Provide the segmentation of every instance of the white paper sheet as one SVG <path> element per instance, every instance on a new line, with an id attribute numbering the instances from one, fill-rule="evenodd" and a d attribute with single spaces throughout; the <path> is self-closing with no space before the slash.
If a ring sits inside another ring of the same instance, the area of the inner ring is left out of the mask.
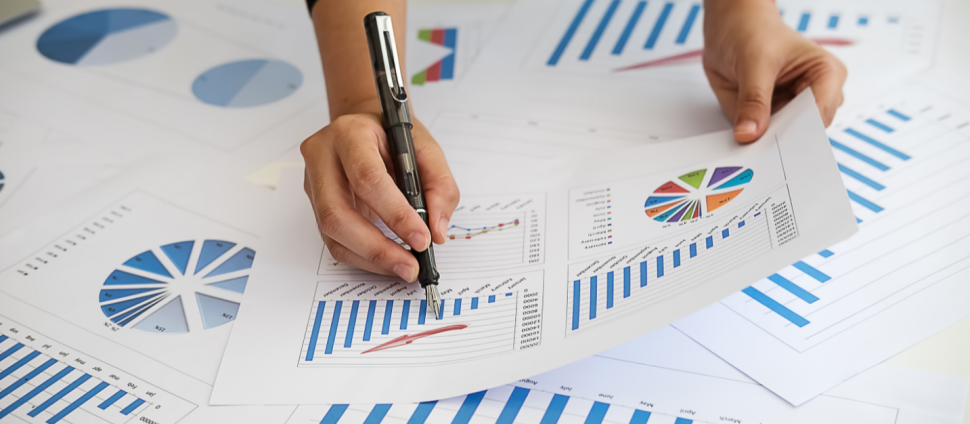
<path id="1" fill-rule="evenodd" d="M 961 424 L 967 386 L 966 380 L 880 365 L 799 408 L 793 407 L 744 376 L 675 330 L 668 327 L 604 353 L 519 382 L 470 395 L 421 404 L 300 406 L 288 420 L 288 424 L 307 423 L 347 424 L 362 423 L 447 422 L 462 424 L 471 422 L 526 423 L 631 423 L 666 424 L 715 423 L 810 424 L 814 423 Z"/>
<path id="2" fill-rule="evenodd" d="M 681 330 L 796 406 L 900 352 L 970 313 L 970 294 L 966 286 L 970 227 L 966 211 L 970 192 L 963 182 L 969 174 L 965 163 L 970 154 L 970 109 L 959 89 L 962 83 L 931 75 L 925 82 L 902 85 L 869 104 L 842 113 L 829 132 L 847 189 L 854 195 L 853 210 L 861 222 L 860 234 L 800 262 L 753 286 L 777 304 L 777 313 L 740 292 L 674 324 Z"/>
<path id="3" fill-rule="evenodd" d="M 249 301 L 232 336 L 212 400 L 213 404 L 419 401 L 475 391 L 566 364 L 656 329 L 717 299 L 718 293 L 738 289 L 799 256 L 796 251 L 815 251 L 826 239 L 839 240 L 854 231 L 853 223 L 809 92 L 775 117 L 775 124 L 763 141 L 747 146 L 737 145 L 728 132 L 655 145 L 573 164 L 558 173 L 548 173 L 551 188 L 531 187 L 525 181 L 491 195 L 475 195 L 472 183 L 452 220 L 453 240 L 436 250 L 442 275 L 445 318 L 438 322 L 428 315 L 416 284 L 378 277 L 333 262 L 325 251 L 300 184 L 286 187 L 272 216 L 266 259 L 254 272 Z M 692 198 L 678 214 L 654 210 L 679 193 Z M 418 340 L 404 347 L 396 346 L 392 339 L 406 335 Z M 509 185 L 513 179 L 499 175 L 487 184 Z M 445 381 L 427 376 L 459 374 L 467 377 Z M 685 218 L 700 204 L 696 219 Z"/>

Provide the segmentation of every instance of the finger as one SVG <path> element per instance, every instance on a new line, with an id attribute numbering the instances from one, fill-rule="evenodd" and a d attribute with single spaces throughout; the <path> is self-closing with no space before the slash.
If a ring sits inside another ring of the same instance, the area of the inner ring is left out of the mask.
<path id="1" fill-rule="evenodd" d="M 734 119 L 734 135 L 736 140 L 743 143 L 752 142 L 761 137 L 767 129 L 770 121 L 772 96 L 777 75 L 777 71 L 763 61 L 756 59 L 744 62 L 751 65 L 740 69 L 738 81 L 737 113 Z"/>
<path id="2" fill-rule="evenodd" d="M 389 174 L 379 150 L 380 143 L 365 139 L 371 136 L 380 140 L 384 131 L 378 125 L 375 131 L 370 131 L 369 125 L 356 129 L 338 144 L 337 150 L 342 166 L 357 199 L 363 201 L 375 213 L 380 217 L 389 228 L 410 246 L 418 251 L 426 250 L 431 242 L 431 236 L 427 226 L 405 198 Z"/>
<path id="3" fill-rule="evenodd" d="M 407 281 L 412 281 L 417 277 L 418 265 L 413 256 L 398 244 L 384 236 L 382 232 L 355 210 L 349 184 L 335 156 L 327 153 L 317 153 L 312 160 L 308 160 L 305 184 L 309 193 L 318 227 L 325 239 L 330 238 L 350 251 L 336 254 L 350 258 L 349 253 L 353 253 L 371 265 L 369 269 L 379 268 L 397 275 Z M 363 267 L 360 263 L 354 265 Z"/>
<path id="4" fill-rule="evenodd" d="M 330 237 L 324 236 L 323 239 L 331 256 L 335 261 L 362 269 L 373 273 L 390 276 L 396 275 L 392 270 L 388 270 L 376 265 L 365 258 L 355 253 Z"/>
<path id="5" fill-rule="evenodd" d="M 825 67 L 818 72 L 811 85 L 819 112 L 826 127 L 830 125 L 838 109 L 843 102 L 843 86 L 846 80 L 847 73 L 843 64 L 834 57 L 830 57 Z"/>
<path id="6" fill-rule="evenodd" d="M 443 151 L 423 125 L 417 124 L 415 128 L 415 147 L 422 184 L 424 190 L 429 216 L 429 225 L 432 230 L 432 236 L 435 244 L 442 244 L 446 242 L 451 217 L 459 202 L 460 193 L 453 175 L 448 165 Z"/>

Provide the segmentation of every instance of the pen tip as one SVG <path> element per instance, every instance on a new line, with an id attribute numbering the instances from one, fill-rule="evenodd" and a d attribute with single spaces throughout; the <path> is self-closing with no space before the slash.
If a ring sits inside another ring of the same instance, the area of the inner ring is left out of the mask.
<path id="1" fill-rule="evenodd" d="M 441 319 L 440 305 L 441 299 L 436 285 L 429 284 L 429 285 L 425 287 L 426 293 L 427 302 L 435 316 L 436 319 Z"/>

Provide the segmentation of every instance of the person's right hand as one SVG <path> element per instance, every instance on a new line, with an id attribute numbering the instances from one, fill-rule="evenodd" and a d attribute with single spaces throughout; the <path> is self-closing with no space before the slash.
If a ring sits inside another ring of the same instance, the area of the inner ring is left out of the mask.
<path id="1" fill-rule="evenodd" d="M 301 150 L 306 163 L 305 190 L 311 202 L 322 237 L 331 254 L 337 261 L 379 274 L 396 275 L 408 282 L 417 279 L 418 265 L 413 255 L 396 242 L 386 237 L 374 224 L 378 217 L 408 245 L 419 251 L 426 250 L 433 240 L 437 244 L 445 243 L 449 220 L 459 201 L 459 191 L 441 149 L 424 126 L 416 120 L 412 131 L 419 170 L 428 208 L 431 232 L 397 187 L 391 172 L 393 166 L 379 115 L 370 113 L 344 114 L 302 143 Z"/>

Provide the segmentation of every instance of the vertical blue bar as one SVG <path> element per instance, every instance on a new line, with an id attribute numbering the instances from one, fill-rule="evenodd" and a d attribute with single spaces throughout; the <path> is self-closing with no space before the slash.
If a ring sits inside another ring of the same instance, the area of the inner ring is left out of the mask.
<path id="1" fill-rule="evenodd" d="M 123 409 L 120 413 L 127 416 L 128 415 L 133 412 L 145 402 L 145 401 L 141 399 L 137 399 Z"/>
<path id="2" fill-rule="evenodd" d="M 863 16 L 858 18 L 858 25 L 861 26 L 866 26 L 868 23 L 868 17 Z"/>
<path id="3" fill-rule="evenodd" d="M 804 301 L 810 304 L 820 300 L 816 296 L 785 278 L 777 274 L 773 274 L 767 278 L 792 294 Z"/>
<path id="4" fill-rule="evenodd" d="M 847 128 L 845 132 L 863 141 L 888 153 L 902 160 L 909 160 L 911 157 L 889 146 L 863 134 L 851 128 Z"/>
<path id="5" fill-rule="evenodd" d="M 580 308 L 581 284 L 580 280 L 575 280 L 573 284 L 573 293 L 572 316 L 572 330 L 575 330 L 579 328 L 579 320 Z"/>
<path id="6" fill-rule="evenodd" d="M 467 395 L 457 413 L 451 423 L 454 424 L 468 424 L 479 406 L 486 392 L 485 390 Z"/>
<path id="7" fill-rule="evenodd" d="M 475 297 L 471 299 L 471 310 L 475 310 L 478 308 L 479 298 L 477 297 Z"/>
<path id="8" fill-rule="evenodd" d="M 410 309 L 410 300 L 404 300 L 403 302 L 401 315 L 400 326 L 400 330 L 406 330 L 407 328 L 408 321 Z"/>
<path id="9" fill-rule="evenodd" d="M 25 395 L 21 397 L 5 408 L 0 413 L 0 421 L 12 412 L 44 391 L 49 387 L 67 375 L 75 369 L 73 367 L 67 366 L 56 374 L 48 379 L 43 383 L 36 387 Z"/>
<path id="10" fill-rule="evenodd" d="M 437 401 L 429 401 L 420 403 L 406 424 L 424 424 L 435 406 Z"/>
<path id="11" fill-rule="evenodd" d="M 800 20 L 797 28 L 798 32 L 804 32 L 807 30 L 810 20 L 811 15 L 810 12 L 803 12 L 800 17 Z"/>
<path id="12" fill-rule="evenodd" d="M 793 266 L 813 278 L 822 283 L 829 281 L 832 278 L 830 277 L 819 270 L 813 267 L 802 261 L 797 261 Z"/>
<path id="13" fill-rule="evenodd" d="M 829 19 L 827 27 L 830 29 L 836 29 L 838 25 L 839 19 L 839 15 L 831 15 Z"/>
<path id="14" fill-rule="evenodd" d="M 838 168 L 839 168 L 841 172 L 867 185 L 876 190 L 882 191 L 886 187 L 879 183 L 869 178 L 864 175 L 853 170 L 841 164 L 838 164 Z"/>
<path id="15" fill-rule="evenodd" d="M 28 416 L 35 417 L 85 382 L 92 376 L 84 374 L 58 392 L 46 401 L 33 409 L 28 414 Z"/>
<path id="16" fill-rule="evenodd" d="M 888 109 L 887 113 L 905 122 L 905 121 L 909 121 L 911 118 L 908 116 L 897 111 L 893 109 Z"/>
<path id="17" fill-rule="evenodd" d="M 845 145 L 830 138 L 830 143 L 833 147 L 846 153 L 882 171 L 886 171 L 890 169 L 889 167 Z"/>
<path id="18" fill-rule="evenodd" d="M 880 206 L 866 199 L 855 193 L 850 190 L 847 190 L 850 199 L 872 211 L 877 213 L 882 211 L 885 209 Z"/>
<path id="19" fill-rule="evenodd" d="M 2 391 L 0 391 L 0 401 L 2 399 L 38 375 L 57 362 L 55 359 L 48 359 L 48 360 L 33 370 L 25 376 L 15 381 Z"/>
<path id="20" fill-rule="evenodd" d="M 607 274 L 607 309 L 613 308 L 614 298 L 614 272 L 612 271 Z"/>
<path id="21" fill-rule="evenodd" d="M 594 402 L 594 403 L 583 424 L 601 424 L 603 421 L 608 410 L 610 405 L 606 403 L 598 402 Z"/>
<path id="22" fill-rule="evenodd" d="M 648 282 L 647 275 L 647 262 L 643 260 L 640 264 L 640 287 L 643 287 L 647 286 Z"/>
<path id="23" fill-rule="evenodd" d="M 390 404 L 378 404 L 374 406 L 374 407 L 365 419 L 364 424 L 380 424 L 388 412 L 392 405 Z"/>
<path id="24" fill-rule="evenodd" d="M 21 343 L 16 343 L 15 345 L 9 348 L 5 351 L 2 353 L 0 353 L 0 361 L 4 360 L 15 352 L 22 348 L 24 345 Z"/>
<path id="25" fill-rule="evenodd" d="M 456 298 L 454 301 L 454 314 L 455 316 L 459 316 L 461 311 L 462 298 Z"/>
<path id="26" fill-rule="evenodd" d="M 631 270 L 629 266 L 626 266 L 623 271 L 623 297 L 626 298 L 630 296 L 631 292 Z"/>
<path id="27" fill-rule="evenodd" d="M 669 16 L 673 7 L 673 3 L 668 2 L 664 6 L 652 30 L 644 47 L 644 49 L 652 49 L 655 47 L 656 43 Z"/>
<path id="28" fill-rule="evenodd" d="M 419 305 L 418 318 L 417 324 L 421 325 L 425 324 L 426 320 L 427 302 L 427 300 L 421 300 Z"/>
<path id="29" fill-rule="evenodd" d="M 313 326 L 306 356 L 306 361 L 313 361 L 321 325 L 326 301 L 319 301 L 318 304 Z"/>
<path id="30" fill-rule="evenodd" d="M 440 79 L 445 80 L 450 80 L 454 78 L 455 58 L 456 50 L 457 30 L 454 28 L 445 29 L 443 44 L 444 42 L 444 47 L 452 49 L 452 53 L 441 60 Z"/>
<path id="31" fill-rule="evenodd" d="M 819 254 L 821 256 L 824 258 L 828 258 L 834 255 L 834 253 L 827 249 L 820 251 Z"/>
<path id="32" fill-rule="evenodd" d="M 745 221 L 740 221 L 738 224 L 738 228 L 741 228 L 745 226 Z"/>
<path id="33" fill-rule="evenodd" d="M 706 239 L 706 248 L 709 249 L 713 247 L 713 238 L 712 236 L 708 236 Z"/>
<path id="34" fill-rule="evenodd" d="M 392 315 L 393 305 L 393 301 L 389 299 L 386 303 L 384 317 L 383 321 L 381 334 L 385 335 L 389 334 L 390 323 Z"/>
<path id="35" fill-rule="evenodd" d="M 490 295 L 488 298 L 488 303 L 494 303 L 495 301 L 495 295 Z"/>
<path id="36" fill-rule="evenodd" d="M 678 418 L 675 420 L 675 424 L 692 424 L 693 422 L 693 420 L 682 418 Z"/>
<path id="37" fill-rule="evenodd" d="M 691 8 L 683 26 L 676 40 L 676 44 L 680 44 L 681 45 L 685 43 L 688 37 L 692 27 L 700 10 L 700 5 L 695 3 Z"/>
<path id="38" fill-rule="evenodd" d="M 334 313 L 333 313 L 327 342 L 325 350 L 325 354 L 332 354 L 336 336 L 337 329 L 339 324 L 340 315 L 342 307 L 342 301 L 335 301 L 334 304 Z"/>
<path id="39" fill-rule="evenodd" d="M 101 382 L 83 395 L 46 421 L 47 424 L 55 424 L 99 393 L 105 389 L 109 384 L 105 382 Z"/>
<path id="40" fill-rule="evenodd" d="M 440 305 L 439 309 L 441 316 L 442 317 L 436 317 L 436 319 L 445 317 L 444 316 L 445 310 L 445 303 L 446 302 L 444 299 L 440 301 Z"/>
<path id="41" fill-rule="evenodd" d="M 692 243 L 689 247 L 689 257 L 692 258 L 697 256 L 697 247 L 696 243 Z"/>
<path id="42" fill-rule="evenodd" d="M 377 300 L 370 300 L 368 306 L 368 313 L 366 319 L 364 332 L 363 337 L 363 341 L 370 341 L 373 328 L 373 322 L 375 317 Z"/>
<path id="43" fill-rule="evenodd" d="M 358 310 L 359 310 L 359 301 L 353 301 L 345 338 L 344 347 L 348 348 L 352 347 L 352 341 L 354 333 Z"/>
<path id="44" fill-rule="evenodd" d="M 348 408 L 348 404 L 333 404 L 320 422 L 320 424 L 337 424 L 345 412 Z"/>
<path id="45" fill-rule="evenodd" d="M 638 3 L 633 13 L 627 23 L 612 52 L 613 55 L 620 55 L 624 49 L 642 14 L 648 2 L 640 0 Z"/>
<path id="46" fill-rule="evenodd" d="M 531 390 L 519 387 L 515 387 L 498 418 L 495 424 L 513 424 L 516 417 L 524 403 L 524 402 L 530 391 Z"/>
<path id="47" fill-rule="evenodd" d="M 630 424 L 647 424 L 648 421 L 651 415 L 651 413 L 647 411 L 635 410 L 633 415 L 629 423 Z"/>
<path id="48" fill-rule="evenodd" d="M 681 263 L 680 258 L 680 250 L 678 249 L 673 252 L 673 264 L 674 268 L 675 268 L 679 267 Z"/>
<path id="49" fill-rule="evenodd" d="M 590 279 L 590 291 L 589 300 L 590 302 L 589 307 L 589 319 L 595 319 L 596 317 L 597 291 L 597 276 L 591 276 Z"/>
<path id="50" fill-rule="evenodd" d="M 34 351 L 19 360 L 1 372 L 0 373 L 0 380 L 1 380 L 9 375 L 41 354 L 37 351 Z"/>
<path id="51" fill-rule="evenodd" d="M 659 278 L 663 276 L 664 274 L 664 268 L 663 257 L 662 255 L 656 258 L 657 268 L 657 277 Z"/>
<path id="52" fill-rule="evenodd" d="M 126 394 L 128 394 L 123 390 L 118 390 L 115 394 L 110 397 L 100 404 L 98 406 L 99 409 L 104 410 L 112 405 Z"/>
<path id="53" fill-rule="evenodd" d="M 866 122 L 867 123 L 872 126 L 877 128 L 885 132 L 890 133 L 894 132 L 894 129 L 888 126 L 873 119 L 867 119 Z"/>
<path id="54" fill-rule="evenodd" d="M 595 49 L 603 33 L 606 29 L 620 3 L 620 0 L 613 0 L 611 2 L 587 44 L 579 59 L 583 61 L 588 61 Z"/>
<path id="55" fill-rule="evenodd" d="M 568 46 L 592 5 L 595 0 L 585 0 L 565 33 L 547 63 L 547 66 L 556 66 L 558 62 Z"/>
<path id="56" fill-rule="evenodd" d="M 803 327 L 809 323 L 809 321 L 779 303 L 751 286 L 741 290 L 750 297 L 782 317 L 799 327 Z"/>
<path id="57" fill-rule="evenodd" d="M 570 397 L 558 394 L 555 394 L 549 404 L 539 424 L 557 424 Z"/>
<path id="58" fill-rule="evenodd" d="M 722 239 L 725 238 L 729 237 L 730 233 L 729 234 L 729 229 L 724 229 L 722 232 Z"/>

